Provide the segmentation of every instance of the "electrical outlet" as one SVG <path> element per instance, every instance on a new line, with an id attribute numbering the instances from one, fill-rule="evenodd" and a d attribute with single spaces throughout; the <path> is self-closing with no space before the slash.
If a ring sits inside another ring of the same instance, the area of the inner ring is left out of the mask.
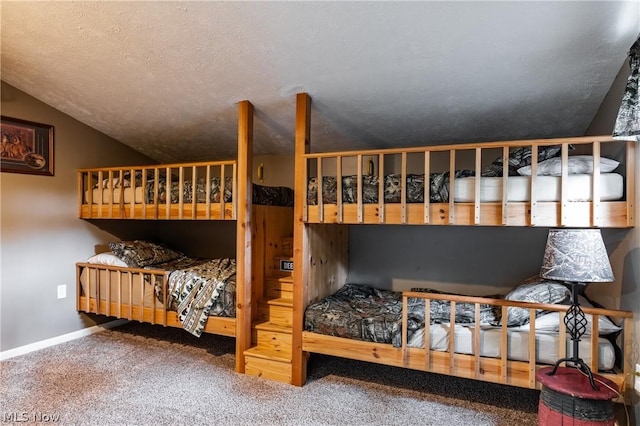
<path id="1" fill-rule="evenodd" d="M 66 285 L 58 285 L 57 288 L 57 298 L 60 299 L 66 298 Z"/>
<path id="2" fill-rule="evenodd" d="M 635 370 L 635 374 L 634 379 L 635 379 L 634 384 L 634 388 L 636 391 L 636 392 L 640 394 L 640 364 L 636 364 Z"/>

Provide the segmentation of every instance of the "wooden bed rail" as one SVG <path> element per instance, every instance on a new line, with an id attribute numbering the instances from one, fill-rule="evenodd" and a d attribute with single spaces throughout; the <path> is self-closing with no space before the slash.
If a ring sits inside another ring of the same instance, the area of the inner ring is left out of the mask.
<path id="1" fill-rule="evenodd" d="M 169 271 L 92 264 L 80 262 L 76 264 L 77 278 L 77 310 L 86 312 L 149 323 L 167 325 L 167 294 Z M 155 293 L 156 286 L 160 287 L 162 300 L 158 300 Z"/>
<path id="2" fill-rule="evenodd" d="M 565 315 L 570 306 L 566 305 L 531 303 L 481 297 L 419 292 L 403 292 L 402 343 L 403 360 L 419 351 L 424 361 L 424 370 L 428 371 L 532 388 L 538 387 L 535 376 L 537 370 L 546 366 L 535 362 L 539 350 L 536 340 L 536 311 L 541 310 L 559 313 L 558 357 L 563 358 L 568 355 L 566 342 L 569 337 L 564 322 Z M 408 345 L 408 302 L 410 298 L 425 300 L 425 324 L 429 324 L 431 312 L 430 306 L 432 301 L 438 300 L 450 302 L 450 313 L 449 324 L 456 324 L 456 304 L 463 303 L 475 305 L 474 322 L 480 324 L 481 305 L 490 305 L 500 309 L 502 318 L 507 318 L 507 309 L 511 307 L 529 309 L 528 342 L 529 362 L 508 360 L 507 335 L 507 320 L 500 323 L 500 358 L 481 357 L 480 338 L 481 327 L 472 327 L 473 354 L 462 354 L 454 352 L 455 342 L 455 327 L 450 327 L 448 333 L 448 351 L 432 351 L 430 341 L 430 334 L 425 327 L 423 347 L 411 349 Z M 601 316 L 608 316 L 622 322 L 622 331 L 619 343 L 622 350 L 622 368 L 615 372 L 599 372 L 599 374 L 613 380 L 621 390 L 622 398 L 633 384 L 632 375 L 634 369 L 631 362 L 632 355 L 631 350 L 633 339 L 633 314 L 629 311 L 587 307 L 582 307 L 585 314 L 592 315 L 591 326 L 581 340 L 590 340 L 590 369 L 597 373 L 599 364 L 599 320 Z"/>
<path id="3" fill-rule="evenodd" d="M 377 150 L 366 150 L 300 154 L 303 180 L 298 180 L 296 191 L 303 191 L 303 220 L 308 223 L 356 223 L 519 226 L 618 227 L 634 227 L 634 206 L 635 176 L 634 172 L 635 142 L 615 140 L 609 136 L 565 138 L 474 143 Z M 508 158 L 513 149 L 524 147 L 531 148 L 531 176 L 537 176 L 539 147 L 561 145 L 560 195 L 558 201 L 538 201 L 539 185 L 536 178 L 529 179 L 528 187 L 529 199 L 525 201 L 509 201 L 508 196 L 508 163 L 503 165 L 501 181 L 502 201 L 481 202 L 481 173 L 485 165 L 497 157 Z M 624 157 L 618 170 L 622 169 L 626 184 L 623 200 L 609 201 L 601 200 L 600 163 L 602 148 L 621 149 Z M 594 157 L 590 183 L 591 201 L 570 201 L 568 170 L 569 152 L 573 147 L 579 153 L 585 152 Z M 473 202 L 455 202 L 455 169 L 474 169 Z M 430 187 L 428 177 L 434 171 L 449 171 L 448 202 L 430 203 Z M 410 167 L 419 168 L 419 174 L 425 174 L 423 203 L 408 203 L 407 198 L 407 179 Z M 384 168 L 389 164 L 399 176 L 401 199 L 399 203 L 384 202 Z M 363 176 L 377 175 L 377 204 L 363 203 Z M 337 176 L 355 175 L 356 195 L 355 203 L 346 203 L 343 199 L 343 182 Z M 336 203 L 325 203 L 322 194 L 322 183 L 324 177 L 335 177 Z M 309 204 L 307 180 L 315 176 L 317 184 L 316 204 Z M 434 158 L 442 153 L 448 157 L 448 168 L 436 170 Z M 472 167 L 458 167 L 457 157 L 473 155 Z M 490 150 L 494 155 L 490 159 L 486 152 Z M 345 172 L 347 163 L 352 170 Z M 410 164 L 409 158 L 419 160 Z"/>
<path id="4" fill-rule="evenodd" d="M 112 266 L 79 262 L 76 265 L 76 311 L 83 312 L 171 327 L 182 327 L 176 312 L 168 309 L 168 279 L 171 271 Z M 224 317 L 209 317 L 205 326 L 204 332 L 236 337 L 236 319 Z M 156 288 L 161 289 L 158 296 Z"/>
<path id="5" fill-rule="evenodd" d="M 79 217 L 85 219 L 168 219 L 236 220 L 236 215 L 238 166 L 236 160 L 137 166 L 82 169 L 78 170 L 78 195 Z"/>

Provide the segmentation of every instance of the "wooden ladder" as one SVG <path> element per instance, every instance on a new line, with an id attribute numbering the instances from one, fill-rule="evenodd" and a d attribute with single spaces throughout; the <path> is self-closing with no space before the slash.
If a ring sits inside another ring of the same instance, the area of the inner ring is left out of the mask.
<path id="1" fill-rule="evenodd" d="M 245 361 L 245 374 L 262 377 L 281 382 L 292 383 L 292 336 L 293 304 L 292 237 L 282 237 L 280 243 L 279 255 L 273 257 L 271 265 L 265 265 L 264 292 L 258 303 L 257 319 L 252 323 L 252 347 L 244 351 Z"/>

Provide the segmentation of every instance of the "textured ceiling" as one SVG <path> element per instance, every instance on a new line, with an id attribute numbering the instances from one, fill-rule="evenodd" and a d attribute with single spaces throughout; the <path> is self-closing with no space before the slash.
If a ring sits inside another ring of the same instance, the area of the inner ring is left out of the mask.
<path id="1" fill-rule="evenodd" d="M 421 145 L 435 143 L 583 135 L 626 58 L 629 48 L 640 31 L 640 2 L 628 2 L 124 2 L 1 2 L 1 79 L 94 128 L 162 162 L 226 158 L 236 154 L 237 101 L 248 98 L 256 108 L 254 148 L 260 155 L 293 152 L 295 93 L 306 90 L 312 97 L 312 150 Z"/>

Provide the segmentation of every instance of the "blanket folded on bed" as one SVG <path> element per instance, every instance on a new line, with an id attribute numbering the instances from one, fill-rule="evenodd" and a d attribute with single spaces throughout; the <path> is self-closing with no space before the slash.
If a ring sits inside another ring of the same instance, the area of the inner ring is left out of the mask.
<path id="1" fill-rule="evenodd" d="M 208 261 L 193 267 L 172 272 L 169 277 L 169 296 L 176 305 L 178 317 L 184 329 L 194 335 L 199 337 L 202 333 L 211 310 L 216 305 L 216 310 L 233 309 L 233 317 L 235 313 L 235 307 L 220 307 L 219 300 L 229 293 L 229 287 L 234 286 L 231 290 L 235 291 L 235 283 L 236 265 L 234 259 L 222 258 Z M 221 316 L 222 312 L 216 312 Z"/>

